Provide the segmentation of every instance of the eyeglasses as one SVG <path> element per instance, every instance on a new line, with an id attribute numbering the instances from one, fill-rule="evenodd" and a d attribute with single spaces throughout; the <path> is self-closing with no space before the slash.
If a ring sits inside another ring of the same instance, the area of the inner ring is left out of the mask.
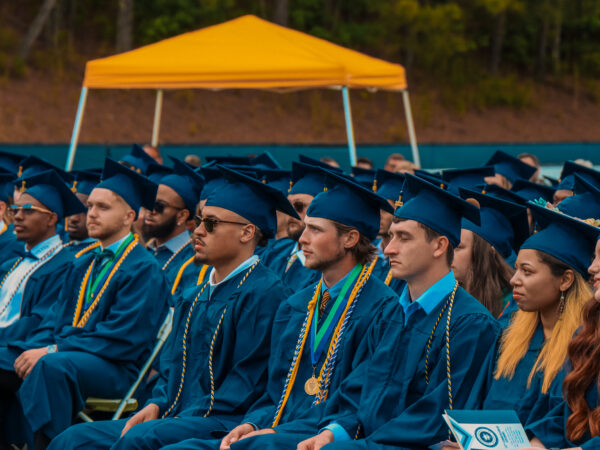
<path id="1" fill-rule="evenodd" d="M 307 210 L 308 205 L 299 201 L 297 201 L 292 203 L 293 208 L 295 209 L 297 213 L 301 214 L 305 209 L 306 208 Z"/>
<path id="2" fill-rule="evenodd" d="M 162 214 L 167 207 L 170 207 L 174 209 L 179 210 L 186 209 L 184 208 L 177 207 L 161 201 L 157 201 L 154 205 L 153 211 L 159 214 Z"/>
<path id="3" fill-rule="evenodd" d="M 49 214 L 53 214 L 53 212 L 47 209 L 36 206 L 31 204 L 26 204 L 22 205 L 11 205 L 9 210 L 11 214 L 15 215 L 18 211 L 22 211 L 25 214 L 30 215 L 35 211 Z"/>
<path id="4" fill-rule="evenodd" d="M 200 226 L 201 223 L 204 223 L 205 228 L 208 233 L 212 233 L 217 224 L 221 223 L 225 223 L 241 225 L 249 225 L 249 223 L 245 223 L 232 221 L 228 221 L 214 218 L 204 218 L 196 215 L 195 218 L 196 227 Z"/>

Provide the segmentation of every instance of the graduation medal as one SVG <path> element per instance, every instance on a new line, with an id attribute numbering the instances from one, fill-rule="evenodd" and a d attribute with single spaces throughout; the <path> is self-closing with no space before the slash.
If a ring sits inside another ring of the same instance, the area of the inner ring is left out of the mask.
<path id="1" fill-rule="evenodd" d="M 308 379 L 305 383 L 304 387 L 305 393 L 311 396 L 313 396 L 317 394 L 319 389 L 319 383 L 313 372 L 313 376 Z"/>

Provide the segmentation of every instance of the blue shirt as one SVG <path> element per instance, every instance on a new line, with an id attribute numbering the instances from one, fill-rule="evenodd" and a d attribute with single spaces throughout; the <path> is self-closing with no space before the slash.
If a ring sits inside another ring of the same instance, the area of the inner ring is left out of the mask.
<path id="1" fill-rule="evenodd" d="M 157 247 L 152 244 L 156 241 L 151 241 L 147 247 L 152 250 L 155 256 L 163 248 L 168 250 L 172 254 L 176 253 L 179 250 L 184 246 L 188 244 L 190 240 L 190 232 L 186 229 L 181 233 L 163 244 Z"/>
<path id="2" fill-rule="evenodd" d="M 323 278 L 322 279 L 322 294 L 327 291 L 330 293 L 331 299 L 335 300 L 340 293 L 346 281 L 354 268 L 353 268 L 341 279 L 331 287 L 328 289 Z"/>
<path id="3" fill-rule="evenodd" d="M 424 311 L 427 314 L 434 310 L 447 294 L 453 290 L 456 282 L 455 278 L 452 271 L 449 271 L 446 275 L 439 280 L 426 290 L 423 294 L 413 301 L 411 301 L 408 285 L 405 286 L 399 298 L 399 301 L 404 311 L 404 321 L 405 325 L 410 316 L 420 309 Z"/>
<path id="4" fill-rule="evenodd" d="M 62 249 L 62 241 L 58 235 L 54 235 L 38 244 L 28 251 L 20 262 L 8 276 L 0 288 L 0 327 L 5 327 L 11 324 L 20 318 L 21 306 L 24 291 L 27 281 L 32 274 L 52 257 Z"/>

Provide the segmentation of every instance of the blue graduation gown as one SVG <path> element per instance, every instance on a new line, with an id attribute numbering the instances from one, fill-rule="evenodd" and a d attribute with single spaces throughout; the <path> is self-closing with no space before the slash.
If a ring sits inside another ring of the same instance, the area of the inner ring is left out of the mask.
<path id="1" fill-rule="evenodd" d="M 139 243 L 132 250 L 113 277 L 96 308 L 85 325 L 80 328 L 72 326 L 80 284 L 94 255 L 87 254 L 75 261 L 58 297 L 61 301 L 55 304 L 53 316 L 28 339 L 11 345 L 22 350 L 41 347 L 55 343 L 58 347 L 58 353 L 49 354 L 40 359 L 22 385 L 17 395 L 28 425 L 32 431 L 42 430 L 51 439 L 69 426 L 77 412 L 81 410 L 87 397 L 92 396 L 115 398 L 122 396 L 135 379 L 140 368 L 148 357 L 155 343 L 156 335 L 167 313 L 169 292 L 166 281 L 155 260 Z"/>
<path id="2" fill-rule="evenodd" d="M 272 324 L 277 308 L 282 300 L 291 294 L 271 270 L 259 262 L 239 288 L 240 281 L 246 276 L 248 268 L 214 288 L 209 300 L 206 290 L 199 298 L 192 315 L 188 336 L 185 380 L 178 402 L 167 418 L 145 423 L 132 428 L 126 435 L 119 439 L 125 420 L 120 421 L 120 428 L 112 421 L 78 425 L 59 436 L 57 442 L 76 446 L 82 440 L 89 441 L 91 437 L 98 437 L 98 443 L 86 448 L 104 448 L 100 442 L 108 442 L 116 448 L 156 448 L 210 431 L 225 432 L 238 424 L 243 415 L 265 390 Z M 161 416 L 166 412 L 176 397 L 180 386 L 183 350 L 182 340 L 189 311 L 202 286 L 184 290 L 177 298 L 172 332 L 161 355 L 161 375 L 148 402 L 158 404 Z M 209 366 L 211 342 L 222 316 L 222 321 L 215 339 L 212 361 L 212 371 L 214 382 L 214 399 L 211 400 L 211 372 Z M 210 410 L 209 418 L 201 418 Z"/>
<path id="3" fill-rule="evenodd" d="M 93 244 L 93 243 L 97 241 L 93 239 L 90 239 L 86 240 L 77 242 L 75 241 L 70 241 L 65 244 L 64 245 L 64 249 L 70 252 L 75 256 L 76 255 L 81 251 Z M 84 255 L 79 255 L 82 256 Z"/>
<path id="4" fill-rule="evenodd" d="M 11 223 L 4 232 L 0 234 L 0 266 L 6 261 L 13 260 L 23 255 L 25 251 L 23 242 L 17 241 L 16 236 L 13 231 L 13 226 Z"/>
<path id="5" fill-rule="evenodd" d="M 447 438 L 448 430 L 440 416 L 449 404 L 446 368 L 445 323 L 436 329 L 431 345 L 429 360 L 429 383 L 426 382 L 425 359 L 427 343 L 445 301 L 444 299 L 429 315 L 420 309 L 408 318 L 404 327 L 402 307 L 398 304 L 393 304 L 386 313 L 391 323 L 384 333 L 371 359 L 362 364 L 345 380 L 336 398 L 332 398 L 326 407 L 328 415 L 322 420 L 319 428 L 335 421 L 344 428 L 350 437 L 358 436 L 360 440 L 333 442 L 331 448 L 425 448 Z M 486 358 L 493 349 L 499 330 L 497 323 L 485 308 L 462 288 L 458 288 L 455 298 L 450 327 L 450 349 L 453 407 L 457 409 L 468 409 L 474 406 L 471 402 L 473 385 Z"/>
<path id="6" fill-rule="evenodd" d="M 160 268 L 164 271 L 168 283 L 169 289 L 172 289 L 174 283 L 181 266 L 194 256 L 194 251 L 190 241 L 170 262 L 169 259 L 174 255 L 168 248 L 161 247 L 156 251 L 149 249 L 148 250 L 155 256 Z M 181 290 L 191 286 L 190 282 L 193 277 L 182 277 L 176 289 Z"/>
<path id="7" fill-rule="evenodd" d="M 299 259 L 296 259 L 286 272 L 287 264 L 293 249 L 296 245 L 296 242 L 288 238 L 283 238 L 274 242 L 264 254 L 263 259 L 265 264 L 280 276 L 281 280 L 294 292 L 298 292 L 303 289 L 309 286 L 313 286 L 321 278 L 321 272 L 306 268 Z"/>
<path id="8" fill-rule="evenodd" d="M 0 328 L 0 347 L 4 347 L 27 339 L 38 327 L 44 318 L 47 317 L 52 307 L 55 303 L 74 259 L 72 255 L 63 249 L 56 253 L 52 258 L 47 261 L 32 274 L 25 285 L 21 305 L 20 318 L 12 324 L 7 327 Z M 1 280 L 17 260 L 13 259 L 4 263 L 0 268 L 0 278 Z M 4 365 L 0 356 L 0 368 L 12 370 L 12 361 Z"/>
<path id="9" fill-rule="evenodd" d="M 556 447 L 567 448 L 580 446 L 584 450 L 600 449 L 600 437 L 591 437 L 589 432 L 576 442 L 569 440 L 566 435 L 566 423 L 572 412 L 562 394 L 562 382 L 553 385 L 547 394 L 538 394 L 537 401 L 525 429 L 529 437 L 538 437 L 547 448 Z M 599 406 L 598 386 L 594 382 L 587 390 L 585 397 L 590 410 Z M 571 370 L 567 363 L 565 368 L 557 377 L 564 381 L 564 377 Z"/>
<path id="10" fill-rule="evenodd" d="M 510 324 L 513 314 L 519 309 L 517 304 L 510 292 L 508 301 L 499 317 L 498 316 L 498 321 L 502 328 L 506 328 Z"/>

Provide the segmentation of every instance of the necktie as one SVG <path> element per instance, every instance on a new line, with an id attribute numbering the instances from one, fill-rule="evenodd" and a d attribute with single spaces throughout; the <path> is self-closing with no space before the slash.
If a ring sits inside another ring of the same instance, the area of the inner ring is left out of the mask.
<path id="1" fill-rule="evenodd" d="M 92 276 L 92 281 L 94 281 L 101 269 L 109 258 L 113 257 L 113 252 L 107 249 L 101 250 L 98 249 L 95 253 L 94 258 L 95 261 Z"/>
<path id="2" fill-rule="evenodd" d="M 319 319 L 320 321 L 322 317 L 331 298 L 329 291 L 324 291 L 321 300 L 319 307 Z"/>
<path id="3" fill-rule="evenodd" d="M 285 273 L 286 272 L 290 269 L 293 264 L 298 258 L 298 253 L 296 250 L 289 258 L 285 269 Z"/>

